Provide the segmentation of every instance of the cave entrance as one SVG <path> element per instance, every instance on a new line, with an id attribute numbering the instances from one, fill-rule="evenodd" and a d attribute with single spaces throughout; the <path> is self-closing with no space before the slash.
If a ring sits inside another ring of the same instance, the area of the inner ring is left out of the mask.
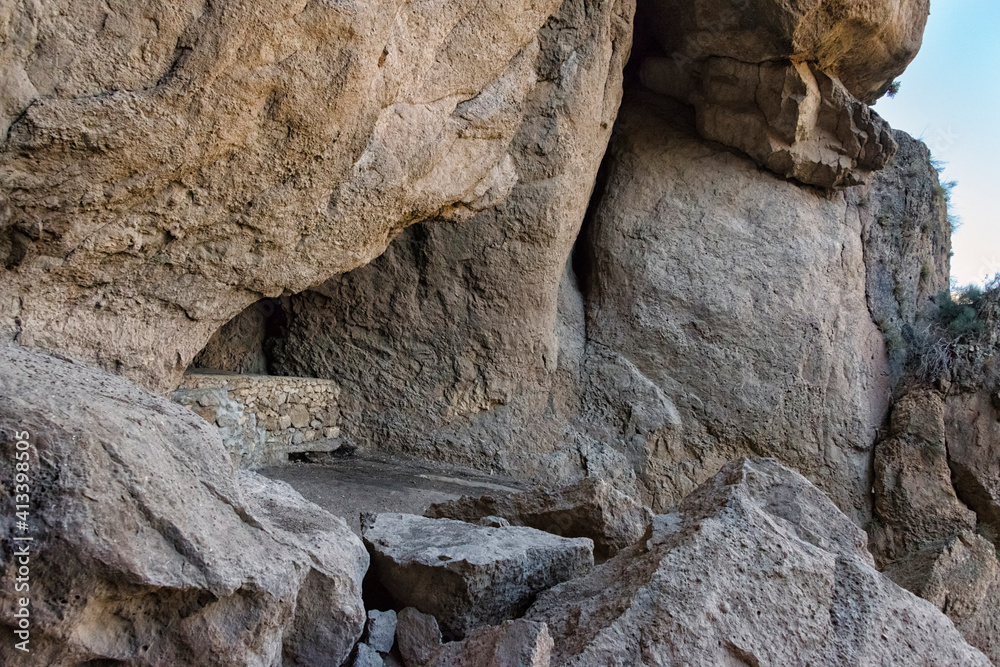
<path id="1" fill-rule="evenodd" d="M 241 374 L 276 375 L 272 352 L 276 341 L 283 337 L 287 330 L 288 318 L 281 298 L 264 298 L 251 305 L 220 328 L 193 360 L 188 372 L 215 372 Z"/>
<path id="2" fill-rule="evenodd" d="M 219 428 L 224 442 L 233 457 L 246 467 L 254 468 L 298 461 L 315 461 L 351 453 L 341 434 L 340 388 L 335 381 L 321 378 L 278 375 L 274 349 L 287 335 L 288 317 L 287 299 L 265 298 L 248 307 L 218 330 L 194 359 L 173 397 L 175 401 L 188 407 Z"/>

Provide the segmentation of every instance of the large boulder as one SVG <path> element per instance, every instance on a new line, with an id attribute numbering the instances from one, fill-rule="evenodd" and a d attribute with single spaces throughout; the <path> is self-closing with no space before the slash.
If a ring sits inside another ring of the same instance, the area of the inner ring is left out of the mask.
<path id="1" fill-rule="evenodd" d="M 215 428 L 188 410 L 127 381 L 81 363 L 50 356 L 7 343 L 0 343 L 0 432 L 6 452 L 0 474 L 0 528 L 4 535 L 30 535 L 30 655 L 35 664 L 60 665 L 107 661 L 143 665 L 183 664 L 198 665 L 340 665 L 348 656 L 365 623 L 360 584 L 370 561 L 364 548 L 342 520 L 307 502 L 287 485 L 235 469 Z M 17 440 L 27 441 L 27 483 L 30 495 L 26 529 L 16 525 L 14 451 Z M 0 663 L 17 665 L 14 632 L 19 626 L 14 606 L 5 604 L 0 612 Z M 18 566 L 8 541 L 0 569 L 3 579 L 13 581 Z"/>
<path id="2" fill-rule="evenodd" d="M 373 575 L 399 605 L 415 608 L 436 618 L 442 629 L 452 637 L 461 638 L 476 628 L 499 623 L 522 613 L 540 592 L 589 570 L 593 565 L 593 543 L 587 538 L 567 539 L 527 527 L 484 527 L 448 519 L 433 519 L 408 514 L 387 513 L 363 516 L 362 537 L 371 554 Z"/>
<path id="3" fill-rule="evenodd" d="M 595 561 L 601 562 L 636 542 L 644 535 L 652 517 L 649 509 L 642 506 L 632 497 L 599 478 L 588 478 L 580 482 L 554 489 L 540 488 L 516 494 L 492 494 L 479 497 L 466 496 L 456 500 L 433 504 L 424 515 L 433 518 L 447 518 L 474 523 L 491 516 L 501 517 L 513 525 L 526 526 L 565 537 L 585 537 L 593 540 Z"/>
<path id="4" fill-rule="evenodd" d="M 654 511 L 671 507 L 728 460 L 747 454 L 771 455 L 796 468 L 828 492 L 843 510 L 864 519 L 868 510 L 870 450 L 887 411 L 889 384 L 883 338 L 867 310 L 862 220 L 845 194 L 823 194 L 760 171 L 752 162 L 698 138 L 683 107 L 647 94 L 627 97 L 622 108 L 606 162 L 601 198 L 595 202 L 582 245 L 588 270 L 583 280 L 589 344 L 618 352 L 651 387 L 676 406 L 679 428 L 668 410 L 622 411 L 626 420 L 640 413 L 645 424 L 631 441 L 629 453 L 651 493 Z"/>
<path id="5" fill-rule="evenodd" d="M 986 386 L 974 392 L 955 393 L 947 398 L 945 415 L 947 434 L 948 457 L 956 490 L 959 496 L 977 515 L 982 524 L 989 527 L 992 540 L 1000 547 L 1000 438 L 1000 380 L 995 380 L 992 387 Z"/>
<path id="6" fill-rule="evenodd" d="M 883 168 L 897 148 L 890 126 L 867 107 L 886 91 L 918 51 L 929 9 L 929 0 L 878 0 L 862 3 L 839 0 L 742 0 L 736 3 L 713 0 L 651 0 L 641 6 L 639 40 L 647 45 L 637 59 L 642 83 L 653 90 L 679 99 L 695 107 L 698 131 L 705 138 L 739 149 L 775 173 L 815 186 L 834 188 L 866 182 L 873 172 Z"/>
<path id="7" fill-rule="evenodd" d="M 397 0 L 352 0 L 337 2 L 222 0 L 208 4 L 195 0 L 152 6 L 107 5 L 99 0 L 54 0 L 38 5 L 13 4 L 1 9 L 0 95 L 0 187 L 5 195 L 0 215 L 0 336 L 26 344 L 78 354 L 156 388 L 170 388 L 216 329 L 260 297 L 299 291 L 376 258 L 404 227 L 422 220 L 460 220 L 504 201 L 518 182 L 561 216 L 565 229 L 580 222 L 620 93 L 620 74 L 629 43 L 631 3 L 602 2 L 596 12 L 577 1 L 559 17 L 560 0 L 401 2 Z M 532 166 L 548 150 L 557 150 L 570 186 L 551 196 Z M 572 38 L 559 27 L 568 21 L 578 32 Z M 554 252 L 567 252 L 573 233 Z"/>
<path id="8" fill-rule="evenodd" d="M 816 63 L 819 68 L 840 79 L 852 95 L 870 103 L 885 91 L 894 78 L 900 75 L 919 50 L 930 7 L 930 0 L 872 0 L 864 3 L 839 0 L 651 0 L 645 4 L 644 24 L 666 54 L 682 60 L 700 61 L 715 55 L 750 63 L 784 60 Z"/>
<path id="9" fill-rule="evenodd" d="M 926 545 L 922 548 L 908 553 L 887 566 L 883 572 L 901 586 L 932 603 L 951 619 L 968 643 L 982 651 L 996 664 L 1000 664 L 1000 616 L 996 613 L 1000 605 L 1000 563 L 995 545 L 981 536 L 965 531 L 951 538 Z"/>
<path id="10" fill-rule="evenodd" d="M 652 57 L 645 60 L 642 66 L 642 81 L 652 90 L 686 100 L 694 106 L 698 130 L 702 137 L 737 148 L 771 171 L 807 184 L 828 188 L 844 187 L 866 182 L 873 172 L 883 168 L 898 150 L 891 127 L 865 104 L 852 97 L 839 81 L 812 64 L 792 61 L 749 63 L 731 58 L 711 57 L 696 68 L 680 68 L 676 60 Z"/>
<path id="11" fill-rule="evenodd" d="M 769 459 L 741 459 L 729 464 L 682 502 L 676 513 L 659 516 L 649 541 L 625 551 L 587 575 L 556 587 L 540 596 L 525 619 L 546 623 L 553 639 L 552 664 L 564 666 L 604 665 L 751 664 L 906 664 L 990 666 L 988 658 L 965 642 L 950 621 L 931 604 L 907 592 L 876 571 L 863 532 L 818 489 L 800 475 Z"/>
<path id="12" fill-rule="evenodd" d="M 874 463 L 874 499 L 873 524 L 871 528 L 873 551 L 880 565 L 902 558 L 931 544 L 942 542 L 963 532 L 976 530 L 977 517 L 956 495 L 949 466 L 944 417 L 945 405 L 943 395 L 933 390 L 914 390 L 901 397 L 893 407 L 888 435 L 876 444 Z"/>

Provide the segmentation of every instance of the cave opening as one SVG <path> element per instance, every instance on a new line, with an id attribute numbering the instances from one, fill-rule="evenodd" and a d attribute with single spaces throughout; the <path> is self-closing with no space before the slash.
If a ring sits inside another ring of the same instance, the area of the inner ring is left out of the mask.
<path id="1" fill-rule="evenodd" d="M 323 462 L 333 456 L 347 456 L 354 452 L 341 435 L 340 387 L 331 379 L 289 375 L 282 366 L 275 351 L 288 338 L 290 299 L 283 297 L 262 299 L 244 310 L 220 328 L 194 358 L 173 398 L 220 428 L 225 446 L 247 467 L 255 468 L 291 462 Z"/>
<path id="2" fill-rule="evenodd" d="M 280 298 L 264 298 L 249 306 L 220 328 L 196 356 L 189 367 L 188 372 L 206 372 L 263 375 L 282 375 L 275 362 L 273 352 L 276 343 L 286 335 L 288 326 L 287 304 Z"/>

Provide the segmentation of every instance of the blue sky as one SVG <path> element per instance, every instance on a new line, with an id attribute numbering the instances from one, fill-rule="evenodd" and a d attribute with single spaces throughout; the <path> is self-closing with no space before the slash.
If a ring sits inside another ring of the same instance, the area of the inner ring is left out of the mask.
<path id="1" fill-rule="evenodd" d="M 983 283 L 985 278 L 1000 271 L 1000 216 L 997 212 L 997 198 L 1000 191 L 1000 93 L 1000 0 L 932 0 L 931 11 L 920 52 L 900 79 L 902 89 L 894 99 L 882 98 L 874 109 L 894 126 L 924 140 L 929 146 L 934 157 L 947 163 L 942 180 L 956 180 L 958 184 L 952 194 L 952 212 L 959 216 L 963 224 L 953 237 L 952 275 L 960 284 Z"/>

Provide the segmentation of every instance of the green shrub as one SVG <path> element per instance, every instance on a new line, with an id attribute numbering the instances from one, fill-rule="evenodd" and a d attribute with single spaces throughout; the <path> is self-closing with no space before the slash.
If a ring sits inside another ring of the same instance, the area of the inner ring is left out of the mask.
<path id="1" fill-rule="evenodd" d="M 984 291 L 974 284 L 961 289 L 955 296 L 950 291 L 943 291 L 938 294 L 936 301 L 939 308 L 938 317 L 940 324 L 955 336 L 967 336 L 974 335 L 984 332 L 985 323 L 978 318 L 977 307 L 983 299 Z"/>

